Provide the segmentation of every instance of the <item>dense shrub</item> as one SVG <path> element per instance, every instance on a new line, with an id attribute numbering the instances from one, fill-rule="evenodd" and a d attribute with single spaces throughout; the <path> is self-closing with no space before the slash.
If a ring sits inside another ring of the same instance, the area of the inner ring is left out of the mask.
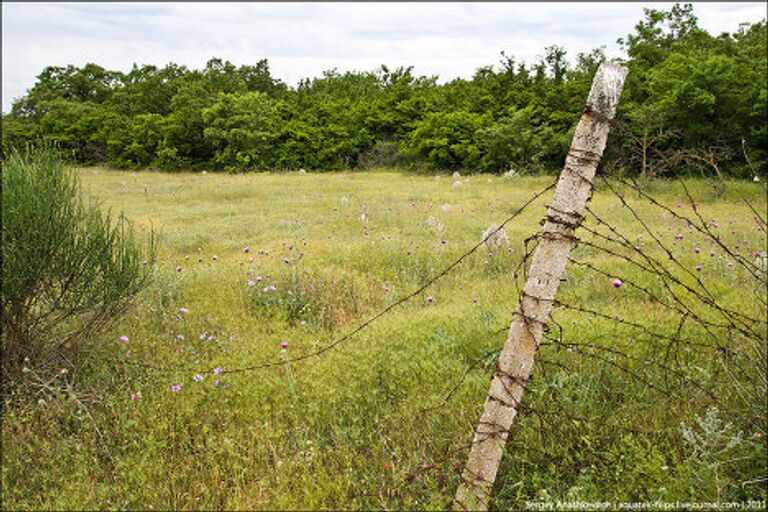
<path id="1" fill-rule="evenodd" d="M 530 172 L 559 169 L 598 65 L 608 59 L 601 47 L 567 60 L 565 47 L 547 46 L 541 59 L 526 65 L 502 52 L 501 66 L 480 66 L 471 79 L 458 78 L 438 84 L 437 77 L 414 76 L 412 67 L 349 72 L 325 71 L 321 77 L 303 79 L 293 88 L 271 76 L 267 60 L 241 67 L 214 57 L 199 71 L 171 63 L 161 69 L 151 65 L 137 66 L 127 73 L 109 71 L 95 65 L 44 68 L 27 94 L 15 102 L 11 113 L 3 116 L 3 151 L 43 134 L 69 151 L 68 157 L 79 162 L 103 162 L 120 167 L 157 166 L 164 169 L 204 168 L 230 170 L 303 168 L 317 170 L 411 164 L 413 168 L 467 168 L 498 173 L 511 167 Z M 605 160 L 606 168 L 626 170 L 648 177 L 691 173 L 751 178 L 767 170 L 768 53 L 765 21 L 741 25 L 738 31 L 714 36 L 699 28 L 691 5 L 676 5 L 666 12 L 648 8 L 632 33 L 619 40 L 629 71 Z"/>
<path id="2" fill-rule="evenodd" d="M 74 356 L 89 344 L 89 337 L 110 324 L 126 309 L 130 299 L 147 284 L 151 265 L 142 264 L 153 257 L 154 245 L 151 234 L 148 248 L 141 249 L 128 222 L 121 216 L 114 222 L 109 214 L 102 213 L 97 206 L 81 198 L 77 176 L 58 159 L 52 147 L 38 146 L 22 152 L 12 152 L 2 168 L 2 236 L 3 258 L 2 272 L 3 350 L 3 388 L 16 383 L 24 365 L 35 365 L 38 376 L 47 369 L 60 368 L 59 361 L 63 355 Z"/>

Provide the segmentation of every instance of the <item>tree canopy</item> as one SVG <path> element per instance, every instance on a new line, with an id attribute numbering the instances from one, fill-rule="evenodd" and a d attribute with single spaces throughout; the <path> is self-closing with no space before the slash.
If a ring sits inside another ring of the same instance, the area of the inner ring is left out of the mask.
<path id="1" fill-rule="evenodd" d="M 3 153 L 41 137 L 55 141 L 74 162 L 105 163 L 119 168 L 206 169 L 231 171 L 297 169 L 328 170 L 394 164 L 417 168 L 502 172 L 511 168 L 529 172 L 560 168 L 597 66 L 606 58 L 602 47 L 578 56 L 570 65 L 565 47 L 547 46 L 541 60 L 527 65 L 502 51 L 500 63 L 479 68 L 470 79 L 458 78 L 439 85 L 437 77 L 415 76 L 411 67 L 340 73 L 334 69 L 290 87 L 272 75 L 266 59 L 242 67 L 213 57 L 201 71 L 170 63 L 164 67 L 135 65 L 127 74 L 93 65 L 44 68 L 31 89 L 14 103 L 11 112 L 3 117 Z M 610 165 L 651 177 L 690 172 L 748 177 L 768 170 L 768 90 L 768 57 L 766 21 L 741 25 L 737 32 L 712 35 L 699 27 L 691 5 L 677 5 L 666 11 L 647 9 L 632 33 L 619 40 L 630 71 L 607 158 Z"/>

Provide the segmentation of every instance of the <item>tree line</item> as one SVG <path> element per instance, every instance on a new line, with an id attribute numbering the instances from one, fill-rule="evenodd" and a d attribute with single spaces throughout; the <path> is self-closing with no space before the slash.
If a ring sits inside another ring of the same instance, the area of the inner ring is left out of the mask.
<path id="1" fill-rule="evenodd" d="M 560 168 L 597 66 L 606 58 L 603 47 L 579 54 L 572 65 L 564 48 L 549 45 L 539 61 L 528 65 L 503 52 L 499 64 L 479 68 L 470 79 L 458 78 L 439 85 L 437 76 L 415 76 L 412 66 L 361 72 L 325 71 L 321 77 L 303 79 L 293 88 L 271 75 L 267 59 L 242 67 L 213 57 L 201 71 L 170 63 L 162 68 L 150 65 L 135 66 L 128 72 L 110 71 L 95 64 L 44 68 L 33 87 L 2 118 L 2 146 L 4 158 L 10 149 L 43 138 L 55 143 L 75 163 L 105 163 L 118 168 L 204 169 L 229 171 L 395 167 L 493 172 L 537 172 Z M 630 70 L 604 164 L 617 172 L 632 172 L 650 178 L 691 172 L 749 178 L 768 170 L 768 69 L 766 20 L 742 24 L 736 32 L 713 35 L 699 27 L 691 5 L 677 5 L 667 11 L 647 9 L 632 33 L 618 41 L 625 55 L 622 61 Z"/>

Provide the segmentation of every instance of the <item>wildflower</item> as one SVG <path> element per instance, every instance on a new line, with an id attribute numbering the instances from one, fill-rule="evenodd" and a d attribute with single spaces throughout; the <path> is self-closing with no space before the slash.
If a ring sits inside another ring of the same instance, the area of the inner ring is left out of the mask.
<path id="1" fill-rule="evenodd" d="M 453 188 L 457 188 L 462 186 L 462 182 L 458 180 L 457 180 L 453 182 L 452 185 Z"/>
<path id="2" fill-rule="evenodd" d="M 447 244 L 447 240 L 443 239 L 442 241 L 441 239 L 441 245 L 445 245 Z"/>
<path id="3" fill-rule="evenodd" d="M 203 341 L 204 341 L 208 335 L 207 331 L 203 333 L 199 336 L 199 339 Z"/>
<path id="4" fill-rule="evenodd" d="M 202 263 L 203 259 L 200 257 L 199 259 L 198 257 L 198 262 L 201 263 Z"/>
<path id="5" fill-rule="evenodd" d="M 180 334 L 176 336 L 176 340 L 177 339 L 181 341 L 183 341 L 185 339 L 184 335 Z"/>
<path id="6" fill-rule="evenodd" d="M 730 261 L 727 263 L 728 267 L 733 267 L 734 263 L 731 261 Z"/>
<path id="7" fill-rule="evenodd" d="M 216 255 L 213 255 L 212 259 L 215 261 L 218 259 Z"/>
<path id="8" fill-rule="evenodd" d="M 218 376 L 221 375 L 223 371 L 222 368 L 219 367 L 215 367 L 213 371 L 214 375 Z"/>
<path id="9" fill-rule="evenodd" d="M 394 465 L 392 462 L 386 462 L 385 464 L 385 468 L 388 469 L 393 469 Z"/>
<path id="10" fill-rule="evenodd" d="M 291 263 L 291 259 L 287 258 L 284 258 L 283 260 L 285 264 L 289 264 Z"/>
<path id="11" fill-rule="evenodd" d="M 701 271 L 703 267 L 701 265 L 697 265 L 695 268 L 696 271 Z"/>
<path id="12" fill-rule="evenodd" d="M 249 247 L 245 247 L 243 250 L 244 253 L 249 253 L 249 249 L 250 251 Z"/>
<path id="13" fill-rule="evenodd" d="M 710 252 L 710 256 L 713 257 L 714 257 L 716 253 L 714 252 L 716 251 L 712 250 Z"/>
<path id="14" fill-rule="evenodd" d="M 694 252 L 698 254 L 699 252 L 700 254 L 701 250 L 699 247 L 695 247 L 694 250 Z"/>
<path id="15" fill-rule="evenodd" d="M 461 176 L 461 174 L 457 171 L 453 173 L 452 177 L 455 179 L 460 178 Z"/>
<path id="16" fill-rule="evenodd" d="M 612 281 L 612 285 L 616 288 L 622 287 L 623 283 L 620 279 L 616 279 Z"/>
<path id="17" fill-rule="evenodd" d="M 177 272 L 181 272 L 182 271 L 182 267 L 181 266 L 177 266 L 176 269 Z"/>
<path id="18" fill-rule="evenodd" d="M 281 342 L 280 346 L 282 350 L 286 350 L 288 347 L 288 342 L 284 342 L 286 341 L 282 342 Z"/>
<path id="19" fill-rule="evenodd" d="M 182 384 L 175 384 L 170 387 L 170 391 L 174 393 L 176 393 L 180 391 L 182 386 L 180 385 Z"/>
<path id="20" fill-rule="evenodd" d="M 247 284 L 249 287 L 253 287 L 255 286 L 255 282 L 251 280 L 250 279 L 247 283 Z"/>
<path id="21" fill-rule="evenodd" d="M 221 381 L 219 380 L 215 380 L 214 383 L 215 386 L 219 386 L 221 383 Z"/>
<path id="22" fill-rule="evenodd" d="M 478 302 L 478 298 L 477 297 L 473 297 L 472 299 L 472 303 L 476 303 Z"/>
<path id="23" fill-rule="evenodd" d="M 179 307 L 179 312 L 183 314 L 185 314 L 189 313 L 189 309 L 185 307 L 181 307 L 180 309 Z"/>
<path id="24" fill-rule="evenodd" d="M 124 335 L 120 337 L 119 340 L 124 343 L 128 343 L 129 342 L 129 338 L 126 336 Z"/>
<path id="25" fill-rule="evenodd" d="M 256 277 L 256 281 L 259 282 L 263 281 L 262 280 L 262 276 L 261 275 L 257 275 Z"/>
<path id="26" fill-rule="evenodd" d="M 481 236 L 481 240 L 483 240 L 487 250 L 496 250 L 509 245 L 509 240 L 506 232 L 504 228 L 498 229 L 496 225 L 492 224 L 489 228 L 485 230 Z"/>
<path id="27" fill-rule="evenodd" d="M 202 382 L 204 378 L 201 374 L 198 374 L 193 377 L 194 382 L 195 381 L 198 382 Z"/>
<path id="28" fill-rule="evenodd" d="M 685 237 L 681 234 L 679 233 L 675 235 L 675 238 L 679 240 L 684 238 Z"/>
<path id="29" fill-rule="evenodd" d="M 434 301 L 433 295 L 432 297 L 431 295 L 426 298 L 426 302 L 431 303 Z"/>
<path id="30" fill-rule="evenodd" d="M 138 400 L 140 398 L 140 394 L 138 393 L 132 393 L 131 396 L 131 400 Z"/>

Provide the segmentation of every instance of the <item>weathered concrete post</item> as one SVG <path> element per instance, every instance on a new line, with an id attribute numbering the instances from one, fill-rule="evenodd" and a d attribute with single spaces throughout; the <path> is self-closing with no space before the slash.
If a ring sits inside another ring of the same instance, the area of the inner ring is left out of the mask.
<path id="1" fill-rule="evenodd" d="M 530 271 L 515 317 L 511 324 L 507 339 L 500 355 L 496 372 L 492 380 L 481 419 L 476 430 L 471 450 L 455 497 L 454 508 L 458 510 L 486 510 L 490 494 L 517 409 L 533 367 L 534 358 L 574 242 L 572 235 L 581 222 L 583 210 L 591 192 L 593 179 L 606 144 L 611 121 L 614 116 L 628 69 L 615 63 L 602 63 L 596 73 L 588 99 L 572 141 L 538 245 L 533 255 Z"/>

